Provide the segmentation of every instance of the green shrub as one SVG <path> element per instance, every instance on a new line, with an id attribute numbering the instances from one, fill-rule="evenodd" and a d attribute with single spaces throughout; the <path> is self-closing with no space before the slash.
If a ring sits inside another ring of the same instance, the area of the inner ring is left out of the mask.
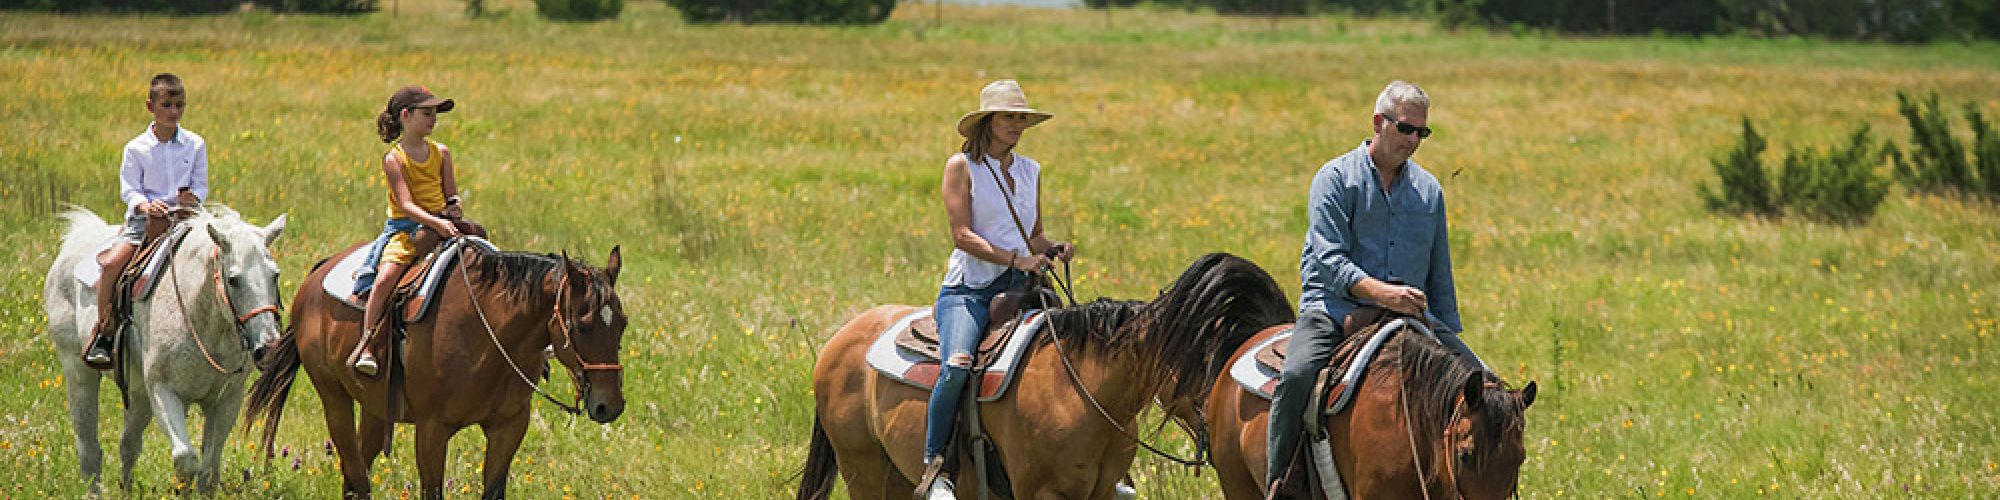
<path id="1" fill-rule="evenodd" d="M 1915 191 L 1935 193 L 1950 188 L 1973 188 L 1973 172 L 1967 163 L 1963 146 L 1951 135 L 1949 119 L 1940 109 L 1938 94 L 1933 92 L 1922 107 L 1905 93 L 1900 90 L 1897 94 L 1900 113 L 1911 126 L 1910 152 L 1906 155 L 1900 150 L 1892 151 L 1891 155 L 1895 163 L 1894 173 L 1900 182 Z"/>
<path id="2" fill-rule="evenodd" d="M 1751 214 L 1768 217 L 1779 217 L 1781 213 L 1770 179 L 1763 165 L 1762 154 L 1767 148 L 1766 139 L 1758 134 L 1747 117 L 1742 117 L 1742 135 L 1738 143 L 1724 157 L 1711 159 L 1711 163 L 1721 183 L 1715 191 L 1705 183 L 1697 187 L 1700 194 L 1709 210 L 1733 214 Z"/>
<path id="3" fill-rule="evenodd" d="M 570 21 L 592 21 L 614 19 L 622 12 L 624 0 L 535 0 L 538 12 L 542 17 L 553 20 Z"/>
<path id="4" fill-rule="evenodd" d="M 1974 133 L 1973 151 L 1976 158 L 1973 169 L 1977 177 L 1983 185 L 1984 193 L 1990 196 L 2000 197 L 2000 134 L 1996 134 L 1984 117 L 1976 103 L 1967 102 L 1964 107 Z"/>
<path id="5" fill-rule="evenodd" d="M 1887 194 L 1889 181 L 1875 172 L 1885 159 L 1885 151 L 1871 136 L 1869 126 L 1863 125 L 1852 134 L 1845 149 L 1830 150 L 1824 156 L 1812 148 L 1793 149 L 1787 154 L 1778 183 L 1779 203 L 1791 211 L 1813 219 L 1846 224 L 1866 223 Z"/>
<path id="6" fill-rule="evenodd" d="M 895 0 L 667 0 L 669 4 L 681 12 L 683 19 L 692 23 L 710 23 L 726 21 L 736 21 L 746 23 L 770 22 L 820 24 L 876 24 L 887 19 L 895 7 Z"/>

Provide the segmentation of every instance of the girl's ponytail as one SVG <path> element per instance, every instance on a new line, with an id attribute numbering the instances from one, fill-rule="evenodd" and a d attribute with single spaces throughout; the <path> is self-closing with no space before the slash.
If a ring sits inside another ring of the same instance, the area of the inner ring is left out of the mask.
<path id="1" fill-rule="evenodd" d="M 401 134 L 403 128 L 397 110 L 390 108 L 385 108 L 378 116 L 376 120 L 377 132 L 383 142 L 388 143 L 395 141 Z"/>

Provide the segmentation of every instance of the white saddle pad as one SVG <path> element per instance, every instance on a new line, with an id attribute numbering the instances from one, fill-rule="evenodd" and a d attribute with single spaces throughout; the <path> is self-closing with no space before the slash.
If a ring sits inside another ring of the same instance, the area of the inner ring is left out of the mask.
<path id="1" fill-rule="evenodd" d="M 365 246 L 348 255 L 335 264 L 322 281 L 323 289 L 329 296 L 350 307 L 360 310 L 363 306 L 350 300 L 355 287 L 355 282 L 361 271 L 369 249 Z M 498 248 L 490 242 L 477 236 L 464 236 L 465 241 L 487 252 L 499 252 Z"/>

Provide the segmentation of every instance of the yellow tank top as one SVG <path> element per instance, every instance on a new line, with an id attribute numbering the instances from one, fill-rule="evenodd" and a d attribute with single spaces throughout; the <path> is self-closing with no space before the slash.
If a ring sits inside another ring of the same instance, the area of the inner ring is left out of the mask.
<path id="1" fill-rule="evenodd" d="M 442 184 L 442 157 L 438 143 L 426 139 L 426 146 L 428 153 L 424 162 L 415 164 L 399 142 L 389 151 L 402 166 L 403 177 L 415 205 L 434 214 L 444 209 L 446 197 Z M 388 197 L 386 218 L 411 218 L 398 205 L 391 190 Z"/>

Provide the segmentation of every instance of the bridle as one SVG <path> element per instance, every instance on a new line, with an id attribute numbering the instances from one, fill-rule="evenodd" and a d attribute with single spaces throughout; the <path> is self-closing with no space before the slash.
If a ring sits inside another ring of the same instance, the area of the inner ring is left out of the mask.
<path id="1" fill-rule="evenodd" d="M 216 265 L 220 260 L 220 246 L 216 245 L 209 257 L 210 277 L 218 295 L 229 314 L 234 314 L 234 322 L 238 335 L 244 339 L 245 345 L 250 342 L 245 334 L 249 320 L 263 314 L 272 314 L 282 327 L 282 299 L 274 290 L 273 303 L 260 306 L 239 313 L 232 300 L 222 274 L 223 266 Z M 176 266 L 169 264 L 167 268 L 170 275 L 169 280 L 175 288 L 176 303 L 180 308 L 182 317 L 188 324 L 188 329 L 204 359 L 214 369 L 223 374 L 236 373 L 224 368 L 217 362 L 194 325 L 185 300 L 185 295 L 181 292 Z M 246 345 L 246 350 L 253 346 Z"/>
<path id="2" fill-rule="evenodd" d="M 571 261 L 564 255 L 562 274 L 556 289 L 552 314 L 558 323 L 556 331 L 562 338 L 562 343 L 556 352 L 569 351 L 580 368 L 569 370 L 575 383 L 576 393 L 573 404 L 567 404 L 556 399 L 531 380 L 507 351 L 490 324 L 476 298 L 469 301 L 499 353 L 521 380 L 545 400 L 572 415 L 583 414 L 581 406 L 591 387 L 585 375 L 592 371 L 622 371 L 622 366 L 615 363 L 592 363 L 583 359 L 580 353 L 574 349 L 571 340 L 576 334 L 563 313 L 562 300 L 567 289 L 568 265 Z M 457 271 L 468 290 L 473 290 L 462 254 L 456 263 Z M 462 253 L 466 250 L 461 247 L 458 252 Z"/>
<path id="3" fill-rule="evenodd" d="M 1431 479 L 1425 473 L 1419 455 L 1419 448 L 1409 408 L 1407 383 L 1403 383 L 1400 387 L 1406 436 L 1410 439 L 1413 465 L 1417 473 L 1419 485 L 1425 499 L 1432 498 L 1428 486 Z M 1451 415 L 1442 431 L 1443 442 L 1448 445 L 1455 442 L 1456 429 L 1454 424 L 1462 417 L 1467 406 L 1465 397 L 1461 396 L 1454 403 Z M 1461 478 L 1456 469 L 1457 458 L 1452 455 L 1451 450 L 1446 449 L 1444 473 L 1451 477 L 1452 493 L 1459 499 L 1468 498 L 1464 493 Z M 1482 386 L 1482 391 L 1494 387 L 1490 382 Z"/>

